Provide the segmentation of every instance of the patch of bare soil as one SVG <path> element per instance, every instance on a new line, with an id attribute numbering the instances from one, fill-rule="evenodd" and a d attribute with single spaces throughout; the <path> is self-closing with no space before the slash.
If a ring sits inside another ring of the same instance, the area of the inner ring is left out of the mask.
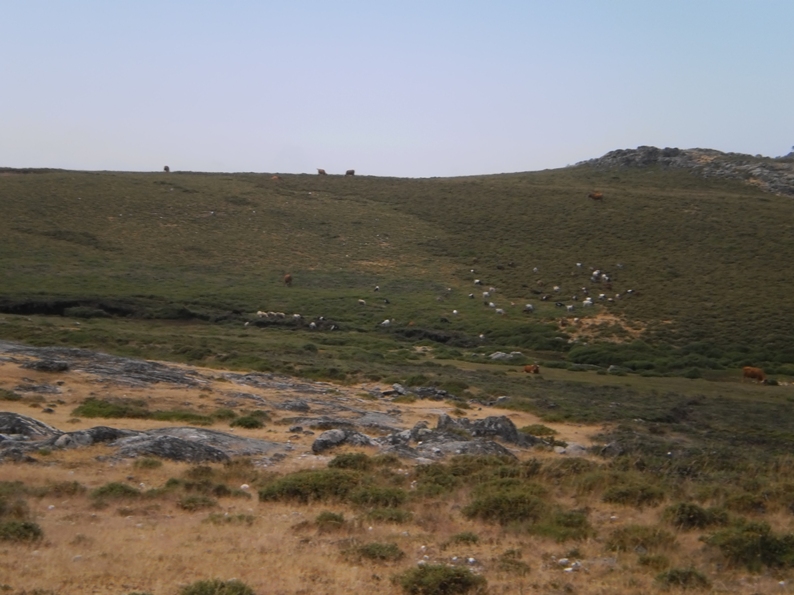
<path id="1" fill-rule="evenodd" d="M 618 343 L 639 339 L 645 330 L 645 326 L 637 322 L 629 322 L 624 318 L 608 313 L 600 313 L 591 317 L 572 319 L 567 319 L 564 326 L 567 333 L 579 341 L 596 339 Z"/>

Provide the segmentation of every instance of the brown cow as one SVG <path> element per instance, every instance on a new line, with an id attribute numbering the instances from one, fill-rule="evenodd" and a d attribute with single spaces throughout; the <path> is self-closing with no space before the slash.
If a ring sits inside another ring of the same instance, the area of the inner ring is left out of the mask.
<path id="1" fill-rule="evenodd" d="M 318 175 L 327 175 L 326 171 L 323 169 L 318 168 L 317 171 Z"/>
<path id="2" fill-rule="evenodd" d="M 345 176 L 353 176 L 355 175 L 355 171 L 354 169 L 350 169 L 346 171 Z"/>
<path id="3" fill-rule="evenodd" d="M 293 279 L 292 275 L 290 274 L 286 274 L 283 279 L 284 284 L 288 287 L 291 287 Z"/>
<path id="4" fill-rule="evenodd" d="M 766 378 L 764 373 L 762 369 L 756 367 L 746 366 L 742 368 L 743 374 L 742 382 L 746 377 L 753 380 L 757 380 L 760 382 L 764 382 Z"/>
<path id="5" fill-rule="evenodd" d="M 525 365 L 524 367 L 524 371 L 525 373 L 538 374 L 540 373 L 540 369 L 538 365 L 536 364 L 533 364 L 529 365 Z"/>
<path id="6" fill-rule="evenodd" d="M 279 175 L 272 175 L 270 179 L 275 181 L 282 180 L 282 177 Z"/>
<path id="7" fill-rule="evenodd" d="M 603 194 L 604 193 L 595 191 L 588 194 L 588 198 L 589 198 L 593 200 L 599 201 L 603 199 Z"/>

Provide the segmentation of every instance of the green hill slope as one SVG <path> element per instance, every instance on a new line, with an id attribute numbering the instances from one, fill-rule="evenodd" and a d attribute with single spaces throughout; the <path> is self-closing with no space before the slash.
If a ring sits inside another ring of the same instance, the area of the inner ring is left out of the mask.
<path id="1" fill-rule="evenodd" d="M 562 339 L 543 348 L 570 349 L 571 360 L 599 364 L 664 358 L 672 345 L 695 366 L 794 363 L 794 302 L 788 269 L 794 258 L 794 201 L 734 180 L 704 178 L 686 170 L 651 167 L 600 169 L 585 165 L 541 172 L 444 179 L 415 179 L 290 175 L 274 181 L 269 174 L 136 173 L 45 171 L 26 173 L 7 171 L 0 176 L 0 299 L 3 311 L 63 313 L 63 307 L 92 305 L 114 315 L 169 317 L 180 307 L 208 319 L 243 319 L 260 309 L 329 317 L 350 328 L 373 331 L 384 318 L 394 318 L 394 328 L 406 325 L 475 337 L 480 333 L 504 337 L 504 345 L 522 343 L 512 337 L 531 320 L 557 326 L 561 317 L 601 317 L 624 325 L 602 326 L 593 338 L 569 324 Z M 600 341 L 625 341 L 639 337 L 652 347 L 635 344 L 630 354 L 620 355 L 622 347 L 592 346 Z M 584 286 L 594 298 L 603 292 L 615 300 L 581 308 Z M 491 286 L 498 290 L 489 300 L 506 312 L 502 317 L 483 304 L 481 292 Z M 594 268 L 612 276 L 611 287 L 590 280 Z M 280 281 L 287 271 L 296 279 L 293 288 L 285 288 Z M 529 301 L 538 308 L 531 318 L 520 310 Z M 604 193 L 603 202 L 586 198 L 594 188 Z M 574 305 L 573 314 L 554 306 L 554 301 Z"/>

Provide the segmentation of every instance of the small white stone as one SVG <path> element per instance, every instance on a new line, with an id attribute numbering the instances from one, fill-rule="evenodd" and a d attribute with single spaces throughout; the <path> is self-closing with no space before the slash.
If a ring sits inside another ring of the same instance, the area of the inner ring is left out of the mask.
<path id="1" fill-rule="evenodd" d="M 56 508 L 55 507 L 54 505 L 50 505 L 46 508 L 48 508 L 48 510 L 52 510 Z"/>

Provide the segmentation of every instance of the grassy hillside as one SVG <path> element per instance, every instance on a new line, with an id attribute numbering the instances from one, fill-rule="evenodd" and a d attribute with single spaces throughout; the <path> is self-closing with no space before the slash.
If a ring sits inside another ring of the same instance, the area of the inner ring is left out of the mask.
<path id="1" fill-rule="evenodd" d="M 86 314 L 86 308 L 116 316 L 195 318 L 240 324 L 261 309 L 332 319 L 344 330 L 377 332 L 399 340 L 436 333 L 457 337 L 463 347 L 484 333 L 493 346 L 565 351 L 573 362 L 665 370 L 662 361 L 676 359 L 667 369 L 715 368 L 753 363 L 784 371 L 794 361 L 792 296 L 785 267 L 794 257 L 791 227 L 794 202 L 735 181 L 706 180 L 689 173 L 651 168 L 602 171 L 583 166 L 552 171 L 445 179 L 410 179 L 300 175 L 238 174 L 72 172 L 68 171 L 5 172 L 0 178 L 0 298 L 4 311 L 13 313 Z M 623 298 L 571 314 L 553 306 L 556 301 L 573 304 L 572 295 L 583 299 L 582 288 Z M 559 328 L 560 318 L 577 316 L 609 321 L 586 332 L 572 324 Z M 493 285 L 498 290 L 490 299 L 507 313 L 502 317 L 484 305 L 479 292 Z M 608 272 L 613 278 L 611 291 L 589 280 L 592 268 Z M 604 342 L 643 340 L 628 350 Z M 280 281 L 287 271 L 295 277 L 294 287 L 286 289 Z M 532 317 L 520 312 L 527 301 L 539 307 Z M 605 193 L 602 203 L 586 198 L 594 188 Z M 377 326 L 387 317 L 395 320 L 388 330 Z"/>

